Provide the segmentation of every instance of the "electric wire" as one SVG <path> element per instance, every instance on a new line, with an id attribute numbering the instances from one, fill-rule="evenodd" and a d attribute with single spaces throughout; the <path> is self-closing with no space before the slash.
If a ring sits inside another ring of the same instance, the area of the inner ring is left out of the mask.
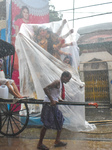
<path id="1" fill-rule="evenodd" d="M 102 13 L 94 15 L 93 15 L 82 17 L 77 18 L 68 20 L 69 21 L 77 20 L 82 19 L 94 17 L 104 15 L 112 14 L 112 12 L 105 12 L 107 13 Z M 92 5 L 85 6 L 81 7 L 73 8 L 76 10 L 77 9 L 81 9 L 91 7 L 99 6 L 100 5 L 104 5 L 111 4 L 112 2 L 106 2 L 108 3 L 103 3 Z M 65 9 L 67 10 L 62 10 L 54 11 L 51 13 L 60 12 L 68 11 L 72 10 L 73 12 L 73 9 Z M 90 13 L 89 11 L 88 13 Z M 76 13 L 76 12 L 75 11 L 75 13 Z M 87 13 L 87 12 L 86 11 L 86 13 Z M 95 11 L 95 13 L 96 13 L 96 12 Z"/>
<path id="2" fill-rule="evenodd" d="M 85 6 L 81 7 L 74 8 L 75 10 L 78 9 L 86 8 L 91 7 L 102 5 L 108 4 L 112 3 L 112 2 L 107 2 L 109 3 L 103 3 L 92 5 Z M 62 10 L 54 11 L 55 12 L 61 12 L 73 10 L 73 8 L 71 9 Z"/>
<path id="3" fill-rule="evenodd" d="M 71 21 L 81 19 L 93 17 L 99 16 L 103 15 L 112 14 L 112 12 L 108 12 L 106 13 L 105 13 L 94 15 L 82 17 L 69 20 L 67 21 Z"/>

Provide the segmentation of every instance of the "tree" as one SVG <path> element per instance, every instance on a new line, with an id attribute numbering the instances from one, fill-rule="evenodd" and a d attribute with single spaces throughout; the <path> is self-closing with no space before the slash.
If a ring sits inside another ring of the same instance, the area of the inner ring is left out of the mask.
<path id="1" fill-rule="evenodd" d="M 63 14 L 59 13 L 61 12 L 55 11 L 55 6 L 51 5 L 49 5 L 49 22 L 58 21 L 62 20 Z"/>

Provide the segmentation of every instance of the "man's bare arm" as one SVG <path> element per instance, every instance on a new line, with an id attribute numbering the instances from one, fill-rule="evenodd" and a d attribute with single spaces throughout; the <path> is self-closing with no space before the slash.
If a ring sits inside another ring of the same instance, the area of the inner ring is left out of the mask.
<path id="1" fill-rule="evenodd" d="M 55 105 L 56 103 L 53 99 L 50 93 L 50 89 L 55 88 L 60 88 L 60 81 L 57 80 L 55 81 L 44 88 L 44 91 L 46 95 L 47 95 L 50 100 L 52 105 Z"/>

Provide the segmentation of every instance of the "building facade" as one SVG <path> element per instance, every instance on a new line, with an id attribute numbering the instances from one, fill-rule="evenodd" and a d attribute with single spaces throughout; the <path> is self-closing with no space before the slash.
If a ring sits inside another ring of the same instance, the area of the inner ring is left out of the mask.
<path id="1" fill-rule="evenodd" d="M 78 45 L 80 49 L 80 69 L 79 69 L 81 80 L 85 82 L 85 97 L 86 101 L 91 101 L 102 102 L 109 106 L 109 108 L 112 104 L 112 24 L 110 21 L 109 23 L 99 24 L 82 28 L 79 29 L 78 32 L 80 35 L 80 37 L 78 41 Z"/>

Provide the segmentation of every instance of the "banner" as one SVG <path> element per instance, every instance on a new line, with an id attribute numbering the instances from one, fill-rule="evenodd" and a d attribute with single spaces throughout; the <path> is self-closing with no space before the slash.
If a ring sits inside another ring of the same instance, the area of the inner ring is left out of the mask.
<path id="1" fill-rule="evenodd" d="M 18 30 L 16 28 L 17 26 L 19 30 L 20 28 L 22 23 L 33 24 L 48 23 L 49 21 L 49 9 L 48 0 L 31 0 L 33 1 L 29 0 L 18 0 L 20 1 L 16 0 L 12 0 L 12 42 L 13 44 L 15 40 L 15 36 L 17 35 Z"/>

